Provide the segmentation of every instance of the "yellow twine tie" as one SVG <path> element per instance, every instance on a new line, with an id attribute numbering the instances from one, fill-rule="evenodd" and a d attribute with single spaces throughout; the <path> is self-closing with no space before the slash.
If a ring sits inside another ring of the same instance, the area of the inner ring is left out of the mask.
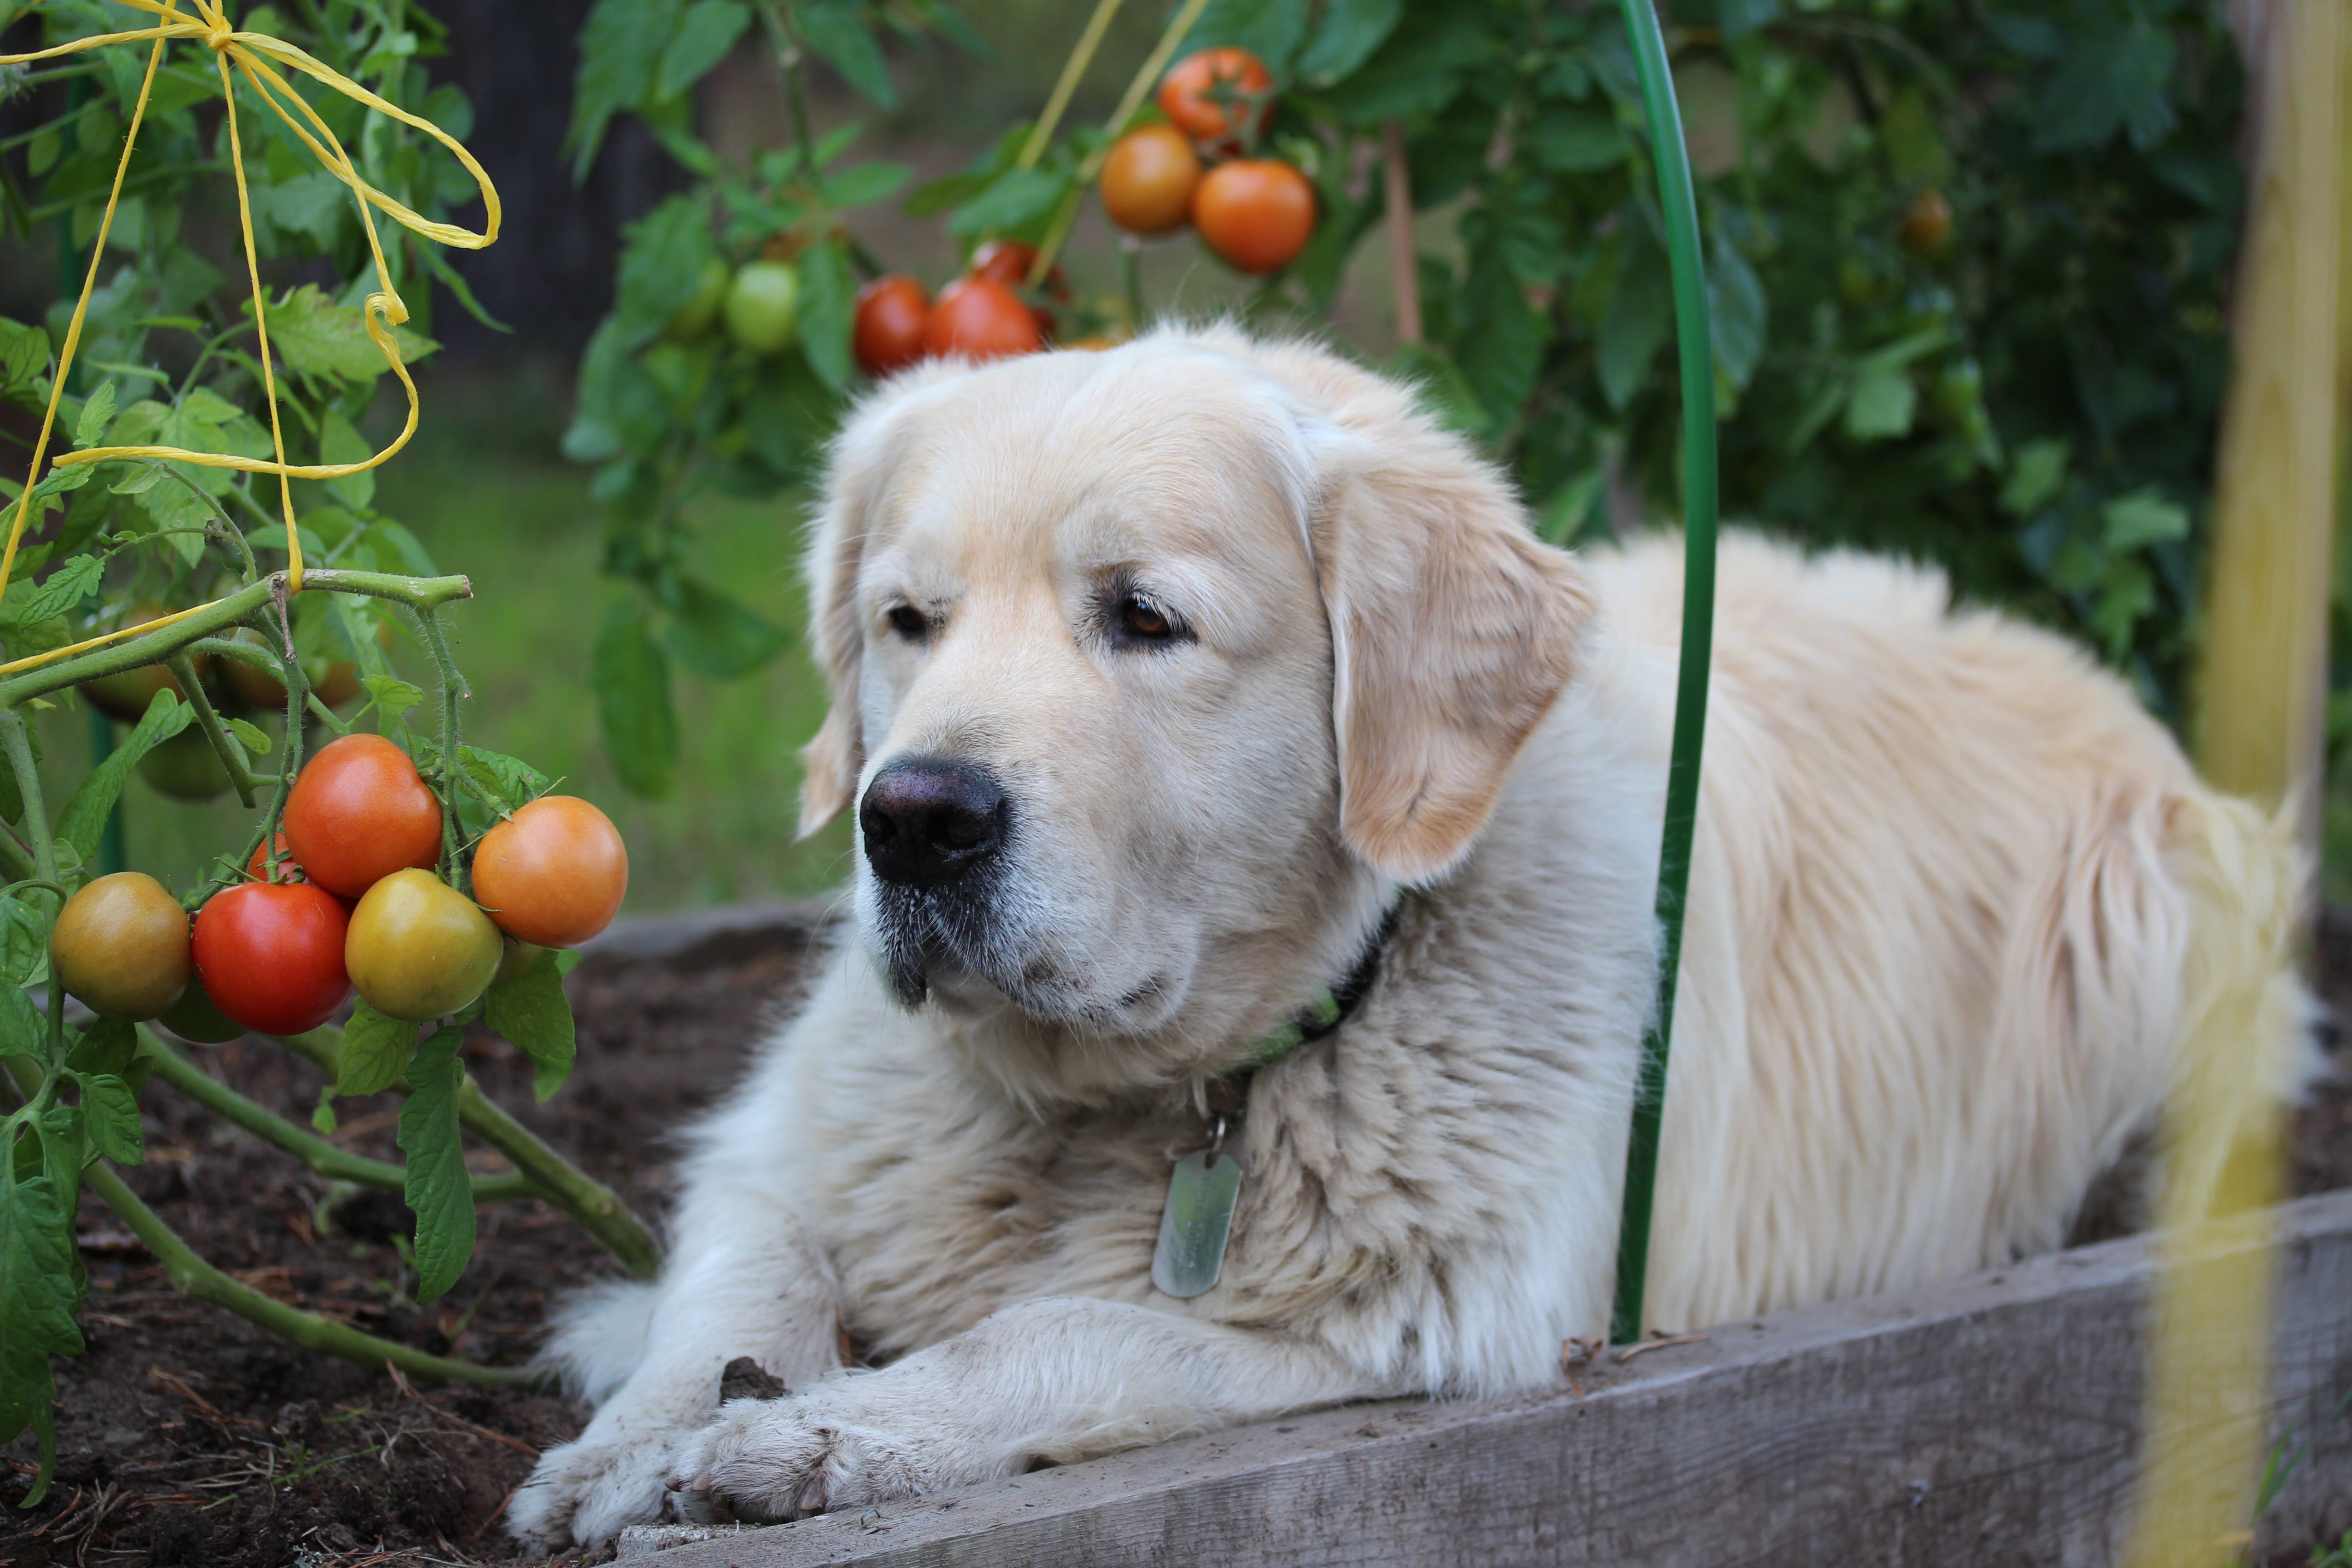
<path id="1" fill-rule="evenodd" d="M 460 248 L 479 249 L 496 241 L 501 219 L 500 200 L 488 174 L 462 144 L 428 121 L 400 109 L 291 44 L 264 34 L 234 29 L 221 0 L 193 0 L 194 16 L 178 11 L 179 0 L 117 0 L 162 19 L 154 27 L 95 36 L 28 54 L 0 56 L 0 65 L 23 65 L 119 43 L 153 41 L 93 248 L 88 273 L 68 328 L 27 478 L 0 560 L 0 587 L 10 579 L 89 306 L 102 267 L 105 247 L 163 51 L 172 39 L 200 39 L 214 54 L 224 92 L 244 250 L 248 268 L 265 395 L 269 405 L 273 458 L 260 459 L 159 446 L 100 447 L 60 455 L 57 468 L 115 459 L 164 460 L 278 476 L 288 537 L 289 592 L 302 590 L 303 565 L 289 479 L 332 479 L 373 469 L 404 448 L 418 426 L 419 396 L 391 330 L 411 315 L 392 282 L 371 207 L 425 238 Z M 408 414 L 399 437 L 366 460 L 346 464 L 293 465 L 286 460 L 236 104 L 232 66 L 252 90 L 355 196 L 380 288 L 364 300 L 364 328 L 405 390 Z M 487 214 L 481 232 L 426 218 L 366 182 L 323 119 L 271 62 L 299 72 L 434 138 L 456 157 L 477 183 Z M 127 637 L 161 629 L 206 606 L 198 606 L 1 666 L 0 676 L 33 668 Z"/>

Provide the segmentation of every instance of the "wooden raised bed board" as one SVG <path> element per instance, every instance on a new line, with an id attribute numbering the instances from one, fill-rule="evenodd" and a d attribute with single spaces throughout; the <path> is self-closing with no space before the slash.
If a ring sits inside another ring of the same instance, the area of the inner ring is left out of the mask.
<path id="1" fill-rule="evenodd" d="M 1617 1563 L 1655 1568 L 1862 1563 L 2106 1565 L 2130 1519 L 2142 1419 L 2142 1311 L 2157 1254 L 2143 1237 L 2065 1252 L 1919 1292 L 1839 1303 L 1717 1328 L 1706 1339 L 1579 1369 L 1580 1389 L 1482 1402 L 1403 1401 L 1341 1407 L 859 1512 L 681 1542 L 704 1531 L 639 1530 L 623 1541 L 625 1560 L 658 1553 L 660 1568 L 785 1568 L 834 1563 L 962 1568 L 1026 1565 L 1378 1565 L 1381 1568 Z M 2264 1517 L 2250 1557 L 2352 1524 L 2352 1419 L 2337 1405 L 2352 1383 L 2352 1192 L 2305 1199 L 2276 1210 L 2279 1278 L 2273 1384 L 2266 1408 L 2238 1411 L 2308 1454 Z M 2260 1243 L 2243 1232 L 2226 1241 L 2215 1268 L 2259 1268 Z"/>

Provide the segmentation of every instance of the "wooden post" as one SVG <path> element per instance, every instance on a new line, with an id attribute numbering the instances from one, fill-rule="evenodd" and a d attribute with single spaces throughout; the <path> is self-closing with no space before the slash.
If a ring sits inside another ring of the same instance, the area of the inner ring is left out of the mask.
<path id="1" fill-rule="evenodd" d="M 2336 426 L 2341 153 L 2337 93 L 2344 19 L 2341 0 L 2241 0 L 2231 10 L 2248 63 L 2253 157 L 2252 204 L 2240 259 L 2233 335 L 2237 357 L 2221 435 L 2197 752 L 2201 770 L 2219 786 L 2274 804 L 2295 798 L 2306 843 L 2315 853 L 2326 689 L 2326 643 Z"/>
<path id="2" fill-rule="evenodd" d="M 2337 428 L 2338 353 L 2345 0 L 2233 0 L 2231 17 L 2248 67 L 2252 199 L 2238 264 L 2232 331 L 2236 356 L 2221 430 L 2197 749 L 2200 770 L 2220 787 L 2294 811 L 2299 838 L 2316 859 L 2319 839 Z M 2183 1183 L 2166 1192 L 2158 1216 L 2169 1228 L 2147 1323 L 2149 1363 L 2137 1510 L 2126 1563 L 2136 1568 L 2236 1563 L 2251 1545 L 2249 1521 L 2268 1433 L 2261 1414 L 2270 1371 L 2273 1274 L 2269 1258 L 2221 1269 L 2199 1256 Z M 2228 1151 L 2223 1205 L 2253 1206 L 2274 1201 L 2282 1165 L 2275 1132 L 2241 1125 L 2235 1107 L 2189 1092 L 2168 1107 L 2163 1138 L 2179 1161 Z"/>

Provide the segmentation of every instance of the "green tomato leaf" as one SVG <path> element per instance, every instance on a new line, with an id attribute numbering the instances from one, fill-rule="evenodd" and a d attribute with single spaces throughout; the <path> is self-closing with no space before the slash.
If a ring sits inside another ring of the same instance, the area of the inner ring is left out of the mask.
<path id="1" fill-rule="evenodd" d="M 1643 246 L 1630 255 L 1598 338 L 1598 369 L 1604 395 L 1612 409 L 1623 410 L 1640 389 L 1667 334 L 1671 310 L 1666 258 L 1653 246 Z"/>
<path id="2" fill-rule="evenodd" d="M 99 591 L 104 563 L 96 555 L 79 555 L 67 560 L 37 585 L 28 577 L 10 581 L 5 597 L 0 597 L 0 630 L 29 627 L 77 610 L 89 596 Z"/>
<path id="3" fill-rule="evenodd" d="M 138 1054 L 135 1026 L 125 1020 L 100 1020 L 93 1023 L 68 1052 L 67 1066 L 78 1073 L 124 1076 Z"/>
<path id="4" fill-rule="evenodd" d="M 672 704 L 668 659 L 634 605 L 624 600 L 608 614 L 593 648 L 591 672 L 605 747 L 616 772 L 632 793 L 655 799 L 667 793 L 677 755 L 677 725 Z"/>
<path id="5" fill-rule="evenodd" d="M 425 694 L 421 689 L 407 681 L 388 676 L 367 676 L 362 678 L 362 686 L 386 715 L 396 718 L 417 706 L 424 700 Z"/>
<path id="6" fill-rule="evenodd" d="M 406 1156 L 404 1198 L 416 1221 L 414 1255 L 418 1275 L 416 1299 L 421 1304 L 439 1298 L 455 1285 L 472 1257 L 476 1236 L 475 1211 L 461 1136 L 457 1099 L 464 1072 L 457 1055 L 463 1030 L 440 1028 L 419 1047 L 408 1072 L 413 1089 L 399 1114 L 397 1143 Z"/>
<path id="7" fill-rule="evenodd" d="M 74 445 L 79 450 L 100 445 L 115 415 L 117 397 L 114 383 L 110 380 L 102 384 L 86 399 L 74 425 Z"/>
<path id="8" fill-rule="evenodd" d="M 362 997 L 356 1001 L 352 1016 L 344 1029 L 339 1061 L 336 1092 L 339 1096 L 362 1096 L 383 1092 L 397 1081 L 409 1068 L 417 1042 L 420 1026 L 382 1014 Z"/>
<path id="9" fill-rule="evenodd" d="M 367 331 L 363 309 L 336 303 L 315 284 L 304 284 L 268 309 L 267 319 L 271 345 L 291 370 L 337 382 L 372 382 L 390 367 Z M 389 329 L 405 363 L 412 367 L 439 346 L 404 325 Z M 197 442 L 181 441 L 174 444 L 200 449 Z"/>
<path id="10" fill-rule="evenodd" d="M 1717 231 L 1707 278 L 1710 297 L 1715 364 L 1736 390 L 1744 390 L 1756 373 L 1766 344 L 1768 306 L 1763 285 L 1746 258 Z"/>
<path id="11" fill-rule="evenodd" d="M 1315 87 L 1328 87 L 1352 74 L 1384 43 L 1402 15 L 1402 0 L 1330 0 L 1297 64 L 1298 75 Z"/>
<path id="12" fill-rule="evenodd" d="M 135 1096 L 121 1078 L 107 1073 L 75 1074 L 82 1093 L 80 1102 L 88 1141 L 98 1154 L 121 1164 L 137 1164 L 143 1157 L 143 1136 Z"/>
<path id="13" fill-rule="evenodd" d="M 735 0 L 698 0 L 687 9 L 677 31 L 660 55 L 651 97 L 658 102 L 675 99 L 690 88 L 723 58 L 752 20 L 751 7 Z"/>
<path id="14" fill-rule="evenodd" d="M 769 663 L 790 644 L 790 635 L 729 595 L 688 577 L 679 581 L 668 605 L 673 611 L 664 639 L 670 652 L 693 673 L 713 680 L 735 679 Z"/>
<path id="15" fill-rule="evenodd" d="M 575 1054 L 575 1026 L 563 989 L 557 952 L 549 951 L 520 973 L 494 984 L 488 993 L 485 1019 L 490 1028 L 520 1048 L 534 1063 L 534 1094 L 537 1100 L 544 1102 L 561 1087 L 572 1070 Z"/>
<path id="16" fill-rule="evenodd" d="M 885 110 L 896 109 L 898 101 L 884 58 L 856 7 L 844 0 L 805 0 L 793 9 L 803 42 L 837 71 L 851 87 Z"/>
<path id="17" fill-rule="evenodd" d="M 1858 364 L 1848 392 L 1844 413 L 1844 429 L 1847 436 L 1859 443 L 1895 438 L 1910 434 L 1917 401 L 1916 388 L 1906 370 L 1874 358 Z"/>
<path id="18" fill-rule="evenodd" d="M 364 462 L 374 455 L 374 448 L 341 413 L 330 407 L 320 417 L 319 435 L 319 456 L 323 464 L 339 465 Z M 376 475 L 371 468 L 324 482 L 327 489 L 348 507 L 362 510 L 372 504 L 375 491 Z M 306 526 L 316 526 L 315 519 L 306 519 Z"/>
<path id="19" fill-rule="evenodd" d="M 40 1058 L 46 1054 L 46 1021 L 18 984 L 0 984 L 0 1058 L 12 1057 Z"/>
<path id="20" fill-rule="evenodd" d="M 27 899 L 13 895 L 0 899 L 0 980 L 6 989 L 32 984 L 45 968 L 48 921 Z"/>
<path id="21" fill-rule="evenodd" d="M 950 233 L 966 237 L 1014 229 L 1046 214 L 1059 202 L 1070 184 L 1068 174 L 1035 168 L 1010 171 L 997 177 L 956 208 L 946 226 Z"/>
<path id="22" fill-rule="evenodd" d="M 566 143 L 572 153 L 574 182 L 585 180 L 613 115 L 637 107 L 647 98 L 685 6 L 682 0 L 599 0 L 579 34 L 580 64 Z"/>
<path id="23" fill-rule="evenodd" d="M 2020 449 L 2000 495 L 2000 505 L 2013 517 L 2023 519 L 2040 510 L 2063 487 L 2071 458 L 2071 445 L 2066 440 L 2047 438 L 2028 443 Z"/>
<path id="24" fill-rule="evenodd" d="M 55 1394 L 48 1357 L 80 1353 L 83 1342 L 72 1317 L 79 1296 L 69 1212 L 54 1182 L 45 1174 L 10 1180 L 12 1170 L 0 1170 L 0 1441 L 11 1440 L 30 1426 L 37 1437 L 40 1465 L 32 1488 L 19 1506 L 37 1503 L 47 1489 L 55 1455 L 50 1406 Z"/>
<path id="25" fill-rule="evenodd" d="M 516 758 L 460 743 L 459 757 L 467 775 L 511 809 L 518 809 L 552 788 L 551 781 L 538 770 Z"/>
<path id="26" fill-rule="evenodd" d="M 1182 43 L 1181 55 L 1222 45 L 1240 46 L 1254 52 L 1279 80 L 1286 72 L 1307 32 L 1307 5 L 1304 0 L 1210 0 Z M 1379 46 L 1377 37 L 1362 48 L 1359 61 Z M 1395 17 L 1391 15 L 1387 25 L 1393 28 Z M 1392 14 L 1397 8 L 1395 0 L 1390 0 Z"/>
<path id="27" fill-rule="evenodd" d="M 156 745 L 181 733 L 193 720 L 194 710 L 168 690 L 157 691 L 144 715 L 103 763 L 86 776 L 58 818 L 58 837 L 77 854 L 79 863 L 87 864 L 96 857 L 103 829 L 134 766 Z"/>
<path id="28" fill-rule="evenodd" d="M 851 347 L 856 287 L 844 247 L 831 242 L 804 250 L 800 259 L 799 334 L 803 352 L 812 368 L 836 392 L 846 386 L 852 374 Z"/>
<path id="29" fill-rule="evenodd" d="M 835 208 L 849 208 L 886 199 L 903 186 L 911 174 L 910 167 L 903 163 L 877 161 L 859 164 L 824 181 L 825 199 Z"/>
<path id="30" fill-rule="evenodd" d="M 251 755 L 257 757 L 268 754 L 273 743 L 269 736 L 257 726 L 243 718 L 234 718 L 227 721 L 227 727 Z"/>
<path id="31" fill-rule="evenodd" d="M 2109 549 L 2121 552 L 2156 542 L 2186 538 L 2189 530 L 2189 516 L 2186 509 L 2166 499 L 2158 486 L 2147 486 L 2109 501 L 2101 509 Z"/>

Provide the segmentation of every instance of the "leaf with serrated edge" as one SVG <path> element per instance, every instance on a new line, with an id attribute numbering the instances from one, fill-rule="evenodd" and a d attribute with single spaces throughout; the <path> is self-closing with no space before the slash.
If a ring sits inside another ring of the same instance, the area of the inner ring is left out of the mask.
<path id="1" fill-rule="evenodd" d="M 574 1023 L 562 985 L 557 954 L 550 951 L 520 973 L 492 986 L 488 994 L 486 1021 L 491 1029 L 519 1047 L 534 1061 L 534 1097 L 543 1103 L 567 1079 L 575 1058 Z"/>
<path id="2" fill-rule="evenodd" d="M 80 1086 L 86 1138 L 98 1153 L 119 1163 L 136 1164 L 143 1158 L 143 1136 L 135 1096 L 122 1079 L 110 1074 L 76 1074 Z"/>
<path id="3" fill-rule="evenodd" d="M 55 1391 L 47 1359 L 53 1354 L 79 1354 L 83 1342 L 72 1316 L 78 1295 L 68 1217 L 53 1182 L 47 1175 L 11 1181 L 12 1159 L 0 1171 L 0 1442 L 13 1439 L 28 1426 L 35 1429 L 41 1465 L 33 1487 L 19 1506 L 35 1504 L 46 1492 L 54 1458 L 50 1408 Z"/>
<path id="4" fill-rule="evenodd" d="M 400 1079 L 416 1046 L 419 1027 L 416 1024 L 389 1017 L 361 997 L 344 1030 L 340 1055 L 336 1092 L 343 1097 L 381 1093 Z"/>
<path id="5" fill-rule="evenodd" d="M 416 1221 L 414 1257 L 419 1278 L 415 1299 L 421 1304 L 437 1299 L 456 1284 L 472 1256 L 476 1236 L 473 1197 L 465 1163 L 457 1101 L 464 1069 L 457 1056 L 463 1030 L 444 1028 L 437 1031 L 420 1047 L 409 1069 L 413 1090 L 399 1113 L 397 1142 L 406 1157 L 404 1198 Z"/>
<path id="6" fill-rule="evenodd" d="M 145 714 L 99 767 L 87 775 L 58 819 L 58 837 L 77 852 L 79 863 L 87 863 L 96 856 L 105 823 L 137 763 L 155 745 L 181 732 L 193 719 L 193 709 L 168 691 L 159 691 L 152 700 Z"/>

